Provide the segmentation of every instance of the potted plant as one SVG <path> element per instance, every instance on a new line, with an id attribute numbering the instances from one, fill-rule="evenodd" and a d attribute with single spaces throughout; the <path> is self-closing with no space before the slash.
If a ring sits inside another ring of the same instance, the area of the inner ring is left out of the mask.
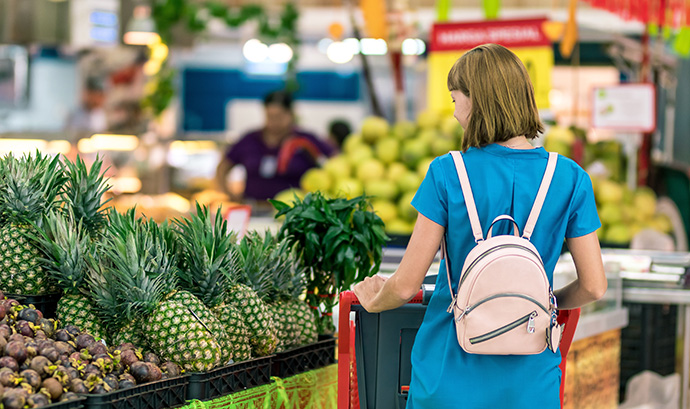
<path id="1" fill-rule="evenodd" d="M 273 200 L 269 200 L 277 210 L 276 218 L 285 218 L 278 237 L 287 237 L 296 247 L 301 261 L 308 270 L 307 301 L 315 314 L 320 334 L 332 334 L 335 330 L 332 318 L 332 311 L 337 302 L 337 293 L 347 290 L 355 283 L 378 272 L 382 258 L 383 246 L 389 238 L 384 231 L 384 223 L 372 210 L 366 196 L 359 196 L 351 199 L 341 198 L 327 198 L 319 192 L 307 193 L 303 200 L 296 196 L 291 204 Z"/>

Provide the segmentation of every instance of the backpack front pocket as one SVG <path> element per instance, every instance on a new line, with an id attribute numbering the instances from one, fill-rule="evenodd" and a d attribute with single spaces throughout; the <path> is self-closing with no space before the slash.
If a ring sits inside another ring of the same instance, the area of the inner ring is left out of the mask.
<path id="1" fill-rule="evenodd" d="M 475 344 L 488 341 L 514 329 L 526 324 L 526 329 L 528 333 L 534 333 L 535 329 L 534 321 L 538 314 L 536 310 L 508 324 L 487 333 L 469 339 L 470 343 L 474 345 Z"/>

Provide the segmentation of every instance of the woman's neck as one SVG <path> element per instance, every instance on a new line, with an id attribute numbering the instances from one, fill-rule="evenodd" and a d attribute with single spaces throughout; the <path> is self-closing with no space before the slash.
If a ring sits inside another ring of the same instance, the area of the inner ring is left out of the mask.
<path id="1" fill-rule="evenodd" d="M 273 148 L 280 146 L 280 145 L 285 138 L 291 132 L 271 132 L 265 129 L 264 130 L 262 136 L 264 142 L 268 147 Z"/>
<path id="2" fill-rule="evenodd" d="M 499 142 L 496 143 L 498 144 L 511 149 L 532 149 L 534 148 L 529 142 L 525 136 L 519 135 L 505 141 Z"/>

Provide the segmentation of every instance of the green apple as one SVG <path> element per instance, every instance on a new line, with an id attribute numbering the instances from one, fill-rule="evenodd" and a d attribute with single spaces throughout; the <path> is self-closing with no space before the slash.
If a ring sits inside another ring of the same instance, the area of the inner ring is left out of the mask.
<path id="1" fill-rule="evenodd" d="M 400 218 L 409 222 L 413 222 L 417 217 L 417 212 L 415 208 L 411 204 L 412 199 L 414 198 L 415 192 L 408 192 L 404 193 L 398 201 L 398 211 Z"/>
<path id="2" fill-rule="evenodd" d="M 380 140 L 375 144 L 375 149 L 376 157 L 382 162 L 386 164 L 391 164 L 399 159 L 400 151 L 400 142 L 396 139 L 392 137 L 387 137 Z"/>
<path id="3" fill-rule="evenodd" d="M 394 181 L 380 179 L 382 180 L 372 180 L 364 182 L 364 194 L 374 197 L 378 199 L 384 199 L 389 201 L 396 199 L 399 193 L 399 189 L 397 185 Z"/>
<path id="4" fill-rule="evenodd" d="M 363 188 L 362 184 L 359 180 L 352 178 L 343 178 L 338 180 L 337 180 L 331 190 L 332 194 L 336 197 L 344 197 L 351 198 L 363 195 Z"/>
<path id="5" fill-rule="evenodd" d="M 408 121 L 399 121 L 394 124 L 392 128 L 391 132 L 394 137 L 399 140 L 404 140 L 413 138 L 417 132 L 417 126 L 414 122 Z"/>
<path id="6" fill-rule="evenodd" d="M 372 201 L 372 206 L 375 213 L 380 217 L 382 221 L 386 224 L 392 221 L 397 218 L 398 214 L 397 206 L 393 203 L 387 200 L 377 199 Z"/>
<path id="7" fill-rule="evenodd" d="M 323 166 L 323 168 L 334 180 L 340 178 L 349 177 L 352 173 L 352 168 L 351 164 L 346 156 L 342 155 L 338 155 L 329 159 Z"/>
<path id="8" fill-rule="evenodd" d="M 368 116 L 362 123 L 361 130 L 361 134 L 364 141 L 369 144 L 373 144 L 377 141 L 387 136 L 389 131 L 389 125 L 387 121 L 383 118 L 375 116 Z"/>
<path id="9" fill-rule="evenodd" d="M 404 193 L 411 192 L 416 192 L 419 187 L 421 183 L 422 179 L 415 171 L 406 170 L 406 172 L 401 174 L 396 181 L 400 191 Z"/>
<path id="10" fill-rule="evenodd" d="M 388 179 L 397 182 L 400 177 L 403 173 L 408 172 L 408 168 L 403 164 L 399 162 L 395 162 L 390 164 L 387 169 L 386 174 L 386 179 Z"/>
<path id="11" fill-rule="evenodd" d="M 355 171 L 357 179 L 364 183 L 368 181 L 375 180 L 379 180 L 383 178 L 385 174 L 385 168 L 384 164 L 380 161 L 374 158 L 367 158 L 358 163 Z"/>
<path id="12" fill-rule="evenodd" d="M 324 170 L 320 168 L 312 168 L 307 171 L 302 177 L 300 181 L 300 186 L 304 191 L 309 192 L 314 192 L 319 191 L 326 192 L 331 188 L 332 184 L 332 180 L 330 175 Z"/>

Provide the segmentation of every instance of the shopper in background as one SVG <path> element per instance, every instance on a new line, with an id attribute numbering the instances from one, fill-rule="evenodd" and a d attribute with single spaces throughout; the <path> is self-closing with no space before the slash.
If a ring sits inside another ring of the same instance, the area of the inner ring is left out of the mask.
<path id="1" fill-rule="evenodd" d="M 217 185 L 224 191 L 230 194 L 232 199 L 236 201 L 246 200 L 263 201 L 286 189 L 299 186 L 300 177 L 309 169 L 318 165 L 334 152 L 335 147 L 311 134 L 296 128 L 294 112 L 292 108 L 293 100 L 292 95 L 284 91 L 276 91 L 269 94 L 264 98 L 265 124 L 262 129 L 253 131 L 245 135 L 226 152 L 217 169 Z M 246 170 L 246 185 L 242 196 L 238 196 L 227 188 L 226 178 L 231 169 L 237 165 L 242 165 Z"/>
<path id="2" fill-rule="evenodd" d="M 548 152 L 529 143 L 542 129 L 535 102 L 533 88 L 522 62 L 509 49 L 493 44 L 477 46 L 457 60 L 448 76 L 448 86 L 455 105 L 454 116 L 464 128 L 463 155 L 482 226 L 489 226 L 495 215 L 510 214 L 523 228 L 536 196 L 548 160 Z M 407 408 L 447 408 L 476 409 L 495 408 L 560 409 L 559 391 L 561 355 L 548 350 L 537 355 L 480 355 L 465 353 L 458 344 L 452 314 L 446 311 L 451 299 L 445 274 L 439 274 L 436 287 L 415 340 L 411 358 L 412 372 Z M 447 239 L 453 284 L 458 283 L 463 261 L 475 244 L 457 173 L 451 154 L 434 159 L 412 202 L 419 213 L 407 250 L 395 274 L 387 280 L 375 275 L 356 285 L 354 291 L 365 309 L 372 312 L 394 309 L 404 304 L 417 293 L 445 234 Z M 565 238 L 575 263 L 578 279 L 556 292 L 559 309 L 573 309 L 603 297 L 607 287 L 596 231 L 600 226 L 589 176 L 573 160 L 560 156 L 558 160 L 553 180 L 531 240 L 541 255 L 550 281 Z M 512 234 L 512 226 L 505 222 L 494 225 L 494 234 Z M 445 272 L 445 261 L 439 270 Z"/>
<path id="3" fill-rule="evenodd" d="M 342 146 L 345 140 L 352 132 L 350 124 L 346 120 L 342 119 L 334 119 L 329 124 L 329 139 L 331 144 L 335 146 L 340 150 L 342 149 Z"/>

